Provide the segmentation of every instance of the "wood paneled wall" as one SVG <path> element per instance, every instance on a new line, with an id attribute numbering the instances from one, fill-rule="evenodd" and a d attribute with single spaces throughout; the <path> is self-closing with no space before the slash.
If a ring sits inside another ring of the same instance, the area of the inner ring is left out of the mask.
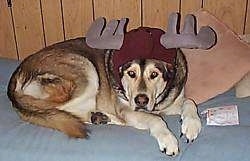
<path id="1" fill-rule="evenodd" d="M 18 59 L 22 59 L 48 45 L 61 41 L 81 36 L 84 36 L 91 22 L 95 19 L 100 16 L 106 17 L 108 20 L 113 18 L 118 19 L 122 17 L 126 17 L 129 18 L 129 22 L 128 29 L 136 28 L 140 26 L 161 27 L 159 28 L 165 29 L 166 27 L 168 16 L 171 12 L 177 11 L 184 15 L 188 13 L 197 11 L 201 8 L 204 8 L 215 15 L 232 29 L 239 34 L 250 34 L 250 0 L 0 0 L 0 57 L 5 57 Z"/>

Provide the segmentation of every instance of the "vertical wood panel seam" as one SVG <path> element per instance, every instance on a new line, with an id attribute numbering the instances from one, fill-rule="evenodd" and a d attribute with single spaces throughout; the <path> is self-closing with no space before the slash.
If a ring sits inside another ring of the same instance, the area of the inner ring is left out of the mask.
<path id="1" fill-rule="evenodd" d="M 9 8 L 11 16 L 11 20 L 13 31 L 15 45 L 16 51 L 16 55 L 18 60 L 20 60 L 20 57 L 18 47 L 17 38 L 16 34 L 15 25 L 13 13 L 12 7 L 13 5 L 10 7 Z"/>
<path id="2" fill-rule="evenodd" d="M 42 27 L 43 35 L 44 45 L 46 48 L 47 45 L 45 32 L 44 19 L 42 7 L 42 4 L 41 0 L 39 1 L 40 3 L 40 9 L 41 19 Z"/>
<path id="3" fill-rule="evenodd" d="M 64 0 L 60 0 L 61 13 L 62 17 L 61 15 L 62 20 L 62 24 L 63 34 L 63 38 L 65 42 L 66 39 L 65 26 L 64 16 L 63 3 L 62 1 Z"/>
<path id="4" fill-rule="evenodd" d="M 140 22 L 140 26 L 144 26 L 143 21 L 143 15 L 144 17 L 143 12 L 143 0 L 141 0 L 140 3 L 140 17 L 141 21 Z"/>
<path id="5" fill-rule="evenodd" d="M 179 0 L 179 11 L 177 11 L 181 14 L 182 14 L 181 11 L 182 7 L 181 9 L 182 0 Z"/>
<path id="6" fill-rule="evenodd" d="M 248 10 L 248 2 L 249 4 L 248 0 L 246 0 L 246 4 L 245 7 L 246 5 L 245 11 L 245 15 L 243 29 L 243 33 L 244 35 L 246 31 L 247 19 L 248 18 L 250 17 L 247 17 L 249 11 Z"/>
<path id="7" fill-rule="evenodd" d="M 204 4 L 205 2 L 204 1 L 206 0 L 201 0 L 201 8 L 204 8 Z"/>
<path id="8" fill-rule="evenodd" d="M 96 18 L 95 15 L 95 5 L 94 0 L 92 0 L 92 19 L 94 22 Z"/>

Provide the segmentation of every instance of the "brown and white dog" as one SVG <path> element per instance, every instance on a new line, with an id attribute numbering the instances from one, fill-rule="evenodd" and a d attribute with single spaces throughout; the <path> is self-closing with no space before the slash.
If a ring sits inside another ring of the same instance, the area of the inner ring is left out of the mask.
<path id="1" fill-rule="evenodd" d="M 21 118 L 26 121 L 39 125 L 58 130 L 71 137 L 82 138 L 87 137 L 87 131 L 84 123 L 111 123 L 120 125 L 131 126 L 140 129 L 149 130 L 151 135 L 157 139 L 161 151 L 168 155 L 176 155 L 179 153 L 178 142 L 176 138 L 168 128 L 166 123 L 161 116 L 166 115 L 180 115 L 182 120 L 181 133 L 185 135 L 188 141 L 196 139 L 201 129 L 201 122 L 197 112 L 196 104 L 191 100 L 184 97 L 184 88 L 187 78 L 187 66 L 185 58 L 181 50 L 174 50 L 174 63 L 172 64 L 153 57 L 139 58 L 131 57 L 123 63 L 117 66 L 110 61 L 115 57 L 116 50 L 111 50 L 95 49 L 88 44 L 88 39 L 82 38 L 77 38 L 52 45 L 26 58 L 15 71 L 10 80 L 8 88 L 8 96 Z M 164 47 L 160 45 L 160 36 L 165 32 L 152 29 L 146 28 L 142 30 L 150 37 L 145 37 L 142 42 L 139 40 L 135 48 L 133 42 L 131 49 L 137 48 L 137 46 L 144 45 L 146 49 L 142 54 L 148 51 L 161 54 L 165 52 Z M 117 47 L 116 39 L 124 36 L 118 34 L 123 30 L 112 23 L 107 25 L 107 32 L 103 30 L 103 37 L 92 37 L 94 44 L 101 46 L 106 43 L 111 43 L 105 39 L 111 36 L 111 40 L 114 40 Z M 157 44 L 156 47 L 146 43 L 146 39 L 153 44 Z M 93 34 L 98 33 L 94 30 L 89 31 Z M 156 31 L 156 36 L 150 31 Z M 113 33 L 112 27 L 114 31 L 119 33 Z M 96 39 L 102 40 L 96 42 Z"/>
<path id="2" fill-rule="evenodd" d="M 121 82 L 125 92 L 122 97 L 114 90 L 109 81 L 109 76 L 106 70 L 105 64 L 105 59 L 108 51 L 89 48 L 86 44 L 84 38 L 78 38 L 53 45 L 42 50 L 35 54 L 30 56 L 23 61 L 13 74 L 10 80 L 8 90 L 8 95 L 21 118 L 26 121 L 39 125 L 59 130 L 71 137 L 83 138 L 87 136 L 86 131 L 84 126 L 84 122 L 97 121 L 91 116 L 97 112 L 102 113 L 110 119 L 112 123 L 129 126 L 150 131 L 151 135 L 157 139 L 161 151 L 169 155 L 175 155 L 179 153 L 177 139 L 168 128 L 166 124 L 158 114 L 164 115 L 177 114 L 181 115 L 182 123 L 181 132 L 186 135 L 188 140 L 195 140 L 201 129 L 201 123 L 194 102 L 184 97 L 184 87 L 187 75 L 186 62 L 180 49 L 177 53 L 175 74 L 168 67 L 165 62 L 150 59 L 142 60 L 134 60 L 124 65 L 120 69 Z M 167 89 L 167 94 L 162 96 L 163 91 Z M 169 82 L 171 76 L 174 81 Z"/>

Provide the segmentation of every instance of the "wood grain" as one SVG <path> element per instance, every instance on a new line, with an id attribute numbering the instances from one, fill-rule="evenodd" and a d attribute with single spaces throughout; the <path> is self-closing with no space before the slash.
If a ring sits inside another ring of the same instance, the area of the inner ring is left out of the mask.
<path id="1" fill-rule="evenodd" d="M 61 4 L 60 0 L 41 0 L 42 8 L 42 12 L 44 24 L 44 28 L 46 44 L 47 46 L 57 42 L 62 41 L 64 40 L 63 25 L 62 19 Z"/>
<path id="2" fill-rule="evenodd" d="M 17 59 L 18 57 L 17 53 L 16 48 L 15 42 L 11 16 L 10 8 L 7 7 L 7 5 L 6 1 L 0 1 L 0 39 L 0 57 L 4 57 Z"/>
<path id="3" fill-rule="evenodd" d="M 65 31 L 65 35 L 66 39 L 76 38 L 77 37 L 84 36 L 84 35 L 89 27 L 93 19 L 92 4 L 92 0 L 62 0 L 63 12 L 64 23 Z"/>
<path id="4" fill-rule="evenodd" d="M 245 26 L 246 24 L 244 34 L 250 34 L 250 0 L 248 0 L 247 13 L 246 14 L 247 18 L 246 16 L 246 21 Z"/>
<path id="5" fill-rule="evenodd" d="M 1 0 L 0 5 L 0 57 L 18 58 L 18 53 L 21 59 L 22 59 L 47 45 L 60 41 L 77 37 L 84 36 L 92 21 L 96 18 L 102 16 L 108 19 L 119 19 L 123 17 L 129 18 L 128 30 L 142 26 L 158 27 L 165 30 L 169 14 L 175 11 L 180 11 L 183 18 L 188 13 L 197 11 L 201 7 L 203 1 L 203 7 L 209 11 L 234 30 L 237 34 L 250 34 L 250 0 L 174 0 L 176 1 L 170 0 L 12 0 L 12 5 L 14 28 L 13 30 L 11 14 L 11 9 L 7 7 L 6 0 Z"/>
<path id="6" fill-rule="evenodd" d="M 143 26 L 155 27 L 164 29 L 165 31 L 167 24 L 168 20 L 168 16 L 173 12 L 179 12 L 179 8 L 180 2 L 179 0 L 153 0 L 144 0 L 142 1 L 143 9 Z"/>
<path id="7" fill-rule="evenodd" d="M 211 12 L 213 14 L 218 18 L 224 23 L 229 26 L 232 30 L 239 34 L 243 34 L 245 17 L 246 8 L 247 0 L 204 0 L 204 8 Z"/>
<path id="8" fill-rule="evenodd" d="M 186 1 L 188 0 L 185 0 L 181 1 L 181 10 L 180 12 L 182 16 L 185 16 L 187 14 L 193 13 L 199 10 L 202 6 L 202 0 L 190 0 Z"/>
<path id="9" fill-rule="evenodd" d="M 137 28 L 137 27 L 141 26 L 141 5 L 140 0 L 94 0 L 94 6 L 95 18 L 101 17 L 105 17 L 108 19 L 106 20 L 115 19 L 119 19 L 123 17 L 129 18 L 128 29 L 129 30 L 133 28 Z"/>
<path id="10" fill-rule="evenodd" d="M 40 1 L 38 0 L 12 0 L 13 6 L 13 15 L 16 33 L 17 45 L 19 53 L 20 58 L 22 59 L 44 47 L 44 40 L 42 23 L 40 5 Z"/>

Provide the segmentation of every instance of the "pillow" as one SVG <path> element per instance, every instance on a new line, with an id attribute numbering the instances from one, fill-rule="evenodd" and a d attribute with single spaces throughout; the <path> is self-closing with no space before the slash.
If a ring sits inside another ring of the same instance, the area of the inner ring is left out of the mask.
<path id="1" fill-rule="evenodd" d="M 195 13 L 196 18 L 198 23 L 198 27 L 208 25 L 214 29 L 217 34 L 217 44 L 209 50 L 191 49 L 182 49 L 186 57 L 188 65 L 188 78 L 185 90 L 186 97 L 193 99 L 197 104 L 201 103 L 211 98 L 228 90 L 236 84 L 250 69 L 250 46 L 246 43 L 241 40 L 237 35 L 224 24 L 219 20 L 208 12 L 202 9 Z"/>

